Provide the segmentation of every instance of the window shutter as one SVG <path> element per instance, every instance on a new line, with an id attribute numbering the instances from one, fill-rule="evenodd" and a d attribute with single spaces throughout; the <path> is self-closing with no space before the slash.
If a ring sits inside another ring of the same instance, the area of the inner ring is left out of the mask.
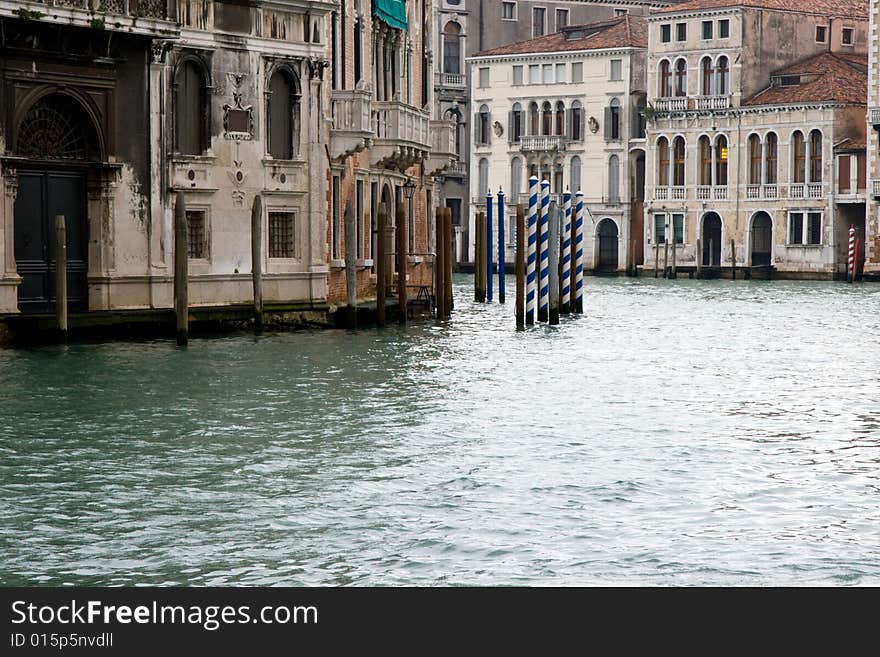
<path id="1" fill-rule="evenodd" d="M 473 123 L 474 139 L 475 143 L 479 145 L 483 143 L 482 129 L 479 112 L 474 114 Z"/>
<path id="2" fill-rule="evenodd" d="M 515 123 L 515 112 L 509 110 L 508 117 L 508 139 L 509 143 L 513 144 L 516 138 L 514 129 Z"/>
<path id="3" fill-rule="evenodd" d="M 611 126 L 612 122 L 612 113 L 610 107 L 605 108 L 604 132 L 605 140 L 610 142 L 612 138 Z"/>

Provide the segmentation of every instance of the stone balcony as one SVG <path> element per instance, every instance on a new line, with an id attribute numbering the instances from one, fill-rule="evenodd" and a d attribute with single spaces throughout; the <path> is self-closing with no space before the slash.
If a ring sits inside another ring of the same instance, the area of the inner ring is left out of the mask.
<path id="1" fill-rule="evenodd" d="M 880 130 L 880 107 L 874 106 L 869 108 L 868 113 L 868 121 L 875 129 Z"/>
<path id="2" fill-rule="evenodd" d="M 726 110 L 731 108 L 731 98 L 728 94 L 723 96 L 699 96 L 694 98 L 694 108 L 700 111 L 707 111 Z"/>
<path id="3" fill-rule="evenodd" d="M 373 166 L 398 170 L 402 172 L 428 157 L 432 146 L 429 123 L 430 119 L 429 115 L 417 108 L 398 101 L 372 102 L 371 122 L 374 133 L 374 139 L 371 151 L 371 162 Z"/>
<path id="4" fill-rule="evenodd" d="M 456 125 L 454 121 L 438 120 L 430 120 L 429 125 L 432 145 L 431 152 L 426 165 L 426 171 L 431 175 L 439 175 L 447 170 L 458 161 L 455 136 Z"/>
<path id="5" fill-rule="evenodd" d="M 874 179 L 870 181 L 870 186 L 872 198 L 876 200 L 880 200 L 880 179 Z"/>
<path id="6" fill-rule="evenodd" d="M 12 16 L 19 17 L 66 26 L 74 26 L 94 28 L 100 23 L 100 29 L 105 30 L 145 36 L 176 37 L 179 33 L 177 22 L 177 13 L 179 0 L 0 0 L 0 17 Z"/>
<path id="7" fill-rule="evenodd" d="M 565 151 L 567 146 L 568 140 L 566 136 L 525 136 L 521 137 L 520 146 L 521 151 L 528 152 Z"/>
<path id="8" fill-rule="evenodd" d="M 438 87 L 450 89 L 460 89 L 464 90 L 466 87 L 466 76 L 462 74 L 458 74 L 439 72 L 435 72 L 435 86 Z"/>
<path id="9" fill-rule="evenodd" d="M 331 98 L 331 111 L 333 124 L 331 130 L 330 149 L 331 159 L 343 159 L 370 146 L 373 136 L 371 120 L 371 92 L 362 90 L 333 90 Z"/>

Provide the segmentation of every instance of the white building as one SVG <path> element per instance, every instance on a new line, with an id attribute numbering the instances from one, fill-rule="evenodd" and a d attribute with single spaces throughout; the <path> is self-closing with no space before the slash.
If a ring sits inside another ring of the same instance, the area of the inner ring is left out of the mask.
<path id="1" fill-rule="evenodd" d="M 606 21 L 565 28 L 558 33 L 485 51 L 470 59 L 473 107 L 472 157 L 470 161 L 471 236 L 477 211 L 485 211 L 487 191 L 504 190 L 509 203 L 527 203 L 528 180 L 532 175 L 551 182 L 551 192 L 558 197 L 566 190 L 583 190 L 588 213 L 585 252 L 587 269 L 621 271 L 633 266 L 632 254 L 641 252 L 641 245 L 632 241 L 642 234 L 641 222 L 644 179 L 644 123 L 640 111 L 645 105 L 646 22 L 642 17 L 625 15 Z M 513 230 L 508 230 L 508 263 L 513 259 Z M 631 223 L 634 216 L 637 224 L 633 231 Z"/>

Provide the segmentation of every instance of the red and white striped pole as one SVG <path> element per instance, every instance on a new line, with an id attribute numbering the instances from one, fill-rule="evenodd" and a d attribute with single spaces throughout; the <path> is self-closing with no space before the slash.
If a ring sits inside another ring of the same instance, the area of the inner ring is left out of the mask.
<path id="1" fill-rule="evenodd" d="M 847 276 L 847 283 L 854 283 L 855 258 L 856 242 L 856 233 L 854 225 L 850 225 L 849 234 L 848 261 Z"/>

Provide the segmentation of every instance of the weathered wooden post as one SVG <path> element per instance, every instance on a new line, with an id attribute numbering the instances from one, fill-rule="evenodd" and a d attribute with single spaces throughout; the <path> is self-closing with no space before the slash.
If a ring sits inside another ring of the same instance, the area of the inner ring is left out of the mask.
<path id="1" fill-rule="evenodd" d="M 525 213 L 521 204 L 517 206 L 516 217 L 516 322 L 517 328 L 525 328 L 525 236 Z"/>
<path id="2" fill-rule="evenodd" d="M 658 279 L 659 273 L 659 245 L 655 240 L 654 249 L 654 277 Z"/>
<path id="3" fill-rule="evenodd" d="M 452 249 L 453 245 L 452 216 L 451 208 L 444 208 L 444 224 L 445 246 L 444 260 L 445 264 L 445 270 L 444 291 L 446 300 L 444 305 L 447 317 L 451 316 L 451 313 L 454 308 L 454 303 L 452 285 L 452 276 L 453 262 Z"/>
<path id="4" fill-rule="evenodd" d="M 398 305 L 400 313 L 399 322 L 406 323 L 407 319 L 407 261 L 408 255 L 407 214 L 403 203 L 398 203 L 396 212 L 395 248 L 397 271 L 397 281 Z"/>
<path id="5" fill-rule="evenodd" d="M 55 279 L 56 313 L 59 339 L 63 342 L 67 341 L 68 334 L 67 267 L 66 228 L 65 215 L 55 215 L 55 264 L 56 268 Z"/>
<path id="6" fill-rule="evenodd" d="M 357 220 L 352 209 L 351 203 L 347 203 L 344 215 L 345 247 L 346 277 L 347 304 L 346 315 L 346 325 L 349 330 L 356 330 L 357 324 Z"/>
<path id="7" fill-rule="evenodd" d="M 560 320 L 559 305 L 560 301 L 559 286 L 560 281 L 559 272 L 560 226 L 562 219 L 562 210 L 554 200 L 550 210 L 549 235 L 549 266 L 551 274 L 548 281 L 549 291 L 549 305 L 548 320 L 550 325 L 558 325 Z"/>
<path id="8" fill-rule="evenodd" d="M 731 252 L 732 274 L 732 279 L 736 281 L 736 255 L 735 240 L 731 239 Z"/>
<path id="9" fill-rule="evenodd" d="M 260 334 L 263 329 L 263 307 L 262 284 L 263 265 L 262 252 L 262 225 L 262 199 L 258 193 L 254 198 L 252 209 L 251 224 L 251 246 L 254 311 L 255 333 Z"/>
<path id="10" fill-rule="evenodd" d="M 673 279 L 677 278 L 677 241 L 675 237 L 674 230 L 673 226 L 673 233 L 672 254 L 671 277 Z"/>
<path id="11" fill-rule="evenodd" d="M 696 243 L 696 276 L 698 279 L 702 279 L 702 257 L 701 240 L 697 238 Z"/>
<path id="12" fill-rule="evenodd" d="M 435 233 L 436 239 L 435 251 L 436 249 L 434 272 L 435 287 L 434 292 L 437 318 L 441 319 L 445 317 L 445 311 L 444 306 L 446 298 L 445 292 L 443 288 L 445 280 L 445 260 L 444 255 L 445 251 L 444 220 L 445 209 L 441 207 L 437 207 L 435 215 L 436 229 Z"/>
<path id="13" fill-rule="evenodd" d="M 174 305 L 176 317 L 176 323 L 177 345 L 182 346 L 188 345 L 188 226 L 185 199 L 182 191 L 178 191 L 176 195 L 174 218 Z"/>
<path id="14" fill-rule="evenodd" d="M 668 278 L 669 274 L 668 261 L 669 263 L 669 246 L 668 229 L 664 235 L 664 253 L 663 266 L 663 278 Z"/>
<path id="15" fill-rule="evenodd" d="M 388 214 L 387 205 L 382 203 L 379 208 L 377 226 L 377 237 L 376 241 L 377 251 L 375 262 L 377 293 L 377 325 L 383 328 L 386 324 L 386 268 L 387 270 L 386 241 Z"/>

